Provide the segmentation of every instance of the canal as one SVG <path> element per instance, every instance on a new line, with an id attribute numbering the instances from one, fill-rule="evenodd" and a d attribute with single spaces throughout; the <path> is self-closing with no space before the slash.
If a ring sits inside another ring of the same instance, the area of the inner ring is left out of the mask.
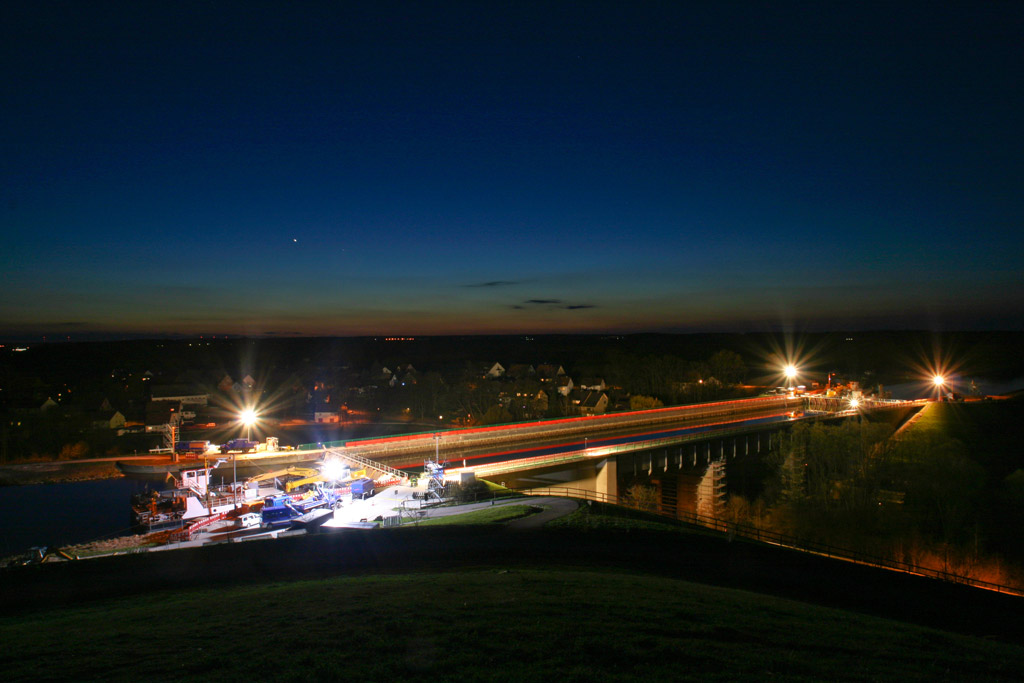
<path id="1" fill-rule="evenodd" d="M 0 556 L 4 557 L 24 551 L 33 546 L 49 545 L 62 546 L 122 535 L 130 533 L 130 496 L 153 486 L 147 482 L 124 478 L 113 479 L 3 487 L 2 491 L 4 502 L 0 507 Z"/>

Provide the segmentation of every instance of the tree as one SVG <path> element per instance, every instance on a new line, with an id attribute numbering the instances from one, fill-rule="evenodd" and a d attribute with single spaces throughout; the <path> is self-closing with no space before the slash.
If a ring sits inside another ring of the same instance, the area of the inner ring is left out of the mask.
<path id="1" fill-rule="evenodd" d="M 909 462 L 905 506 L 908 513 L 913 516 L 919 529 L 926 535 L 948 543 L 969 539 L 975 523 L 977 498 L 985 483 L 985 470 L 968 457 L 962 443 L 934 433 L 912 434 L 900 442 L 901 456 Z"/>
<path id="2" fill-rule="evenodd" d="M 717 379 L 724 384 L 736 384 L 742 381 L 746 373 L 746 368 L 740 355 L 730 350 L 720 350 L 709 359 L 708 364 L 711 374 Z"/>
<path id="3" fill-rule="evenodd" d="M 659 504 L 657 489 L 652 486 L 646 486 L 639 484 L 635 484 L 630 487 L 622 498 L 623 503 L 627 506 L 646 511 L 656 512 Z"/>
<path id="4" fill-rule="evenodd" d="M 502 406 L 497 404 L 490 407 L 482 417 L 479 422 L 480 425 L 497 424 L 502 424 L 512 422 L 514 417 Z"/>
<path id="5" fill-rule="evenodd" d="M 652 396 L 638 395 L 634 395 L 629 398 L 630 410 L 640 410 L 651 409 L 664 406 L 663 405 L 662 401 Z"/>

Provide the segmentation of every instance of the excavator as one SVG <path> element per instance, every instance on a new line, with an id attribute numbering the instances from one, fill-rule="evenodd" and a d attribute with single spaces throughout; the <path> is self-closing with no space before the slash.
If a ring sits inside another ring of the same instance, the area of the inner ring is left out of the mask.
<path id="1" fill-rule="evenodd" d="M 247 485 L 254 483 L 258 484 L 269 480 L 289 478 L 284 483 L 284 491 L 289 492 L 302 485 L 326 480 L 318 469 L 292 466 L 286 468 L 257 475 L 251 477 L 246 480 Z"/>

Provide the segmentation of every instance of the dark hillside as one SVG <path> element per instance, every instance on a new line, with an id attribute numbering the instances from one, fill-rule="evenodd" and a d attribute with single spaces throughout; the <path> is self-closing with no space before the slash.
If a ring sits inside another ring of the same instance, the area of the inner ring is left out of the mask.
<path id="1" fill-rule="evenodd" d="M 582 567 L 663 575 L 697 582 L 758 592 L 910 622 L 950 631 L 1024 643 L 1024 599 L 848 563 L 752 543 L 698 535 L 675 536 L 654 532 L 578 532 L 547 529 L 527 532 L 496 532 L 492 529 L 439 527 L 331 534 L 125 556 L 5 570 L 0 605 L 4 613 L 72 605 L 105 598 L 194 587 L 323 577 L 344 574 L 371 574 L 460 569 L 471 567 Z"/>

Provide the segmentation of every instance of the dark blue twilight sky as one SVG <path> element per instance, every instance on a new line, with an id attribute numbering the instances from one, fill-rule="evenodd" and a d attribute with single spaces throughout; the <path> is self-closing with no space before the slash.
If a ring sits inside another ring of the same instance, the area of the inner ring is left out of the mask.
<path id="1" fill-rule="evenodd" d="M 1024 48 L 1024 3 L 908 3 L 475 3 L 31 2 L 0 8 L 0 275 L 0 336 L 172 334 L 392 334 L 868 328 L 1024 329 Z"/>

